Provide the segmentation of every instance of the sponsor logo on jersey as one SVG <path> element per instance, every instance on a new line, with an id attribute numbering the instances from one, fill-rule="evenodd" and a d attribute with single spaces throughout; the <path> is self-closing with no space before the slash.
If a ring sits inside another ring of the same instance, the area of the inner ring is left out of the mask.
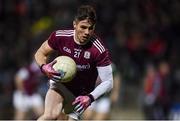
<path id="1" fill-rule="evenodd" d="M 89 63 L 87 64 L 81 65 L 77 65 L 77 69 L 81 71 L 84 70 L 90 69 L 90 64 Z"/>
<path id="2" fill-rule="evenodd" d="M 84 58 L 89 59 L 90 59 L 90 52 L 89 51 L 85 51 L 84 54 Z"/>
<path id="3" fill-rule="evenodd" d="M 63 47 L 63 50 L 66 52 L 71 53 L 71 50 L 69 48 L 65 47 Z"/>

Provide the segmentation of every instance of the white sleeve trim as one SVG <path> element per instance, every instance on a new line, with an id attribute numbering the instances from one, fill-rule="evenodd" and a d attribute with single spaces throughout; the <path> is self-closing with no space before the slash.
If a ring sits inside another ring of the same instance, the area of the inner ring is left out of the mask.
<path id="1" fill-rule="evenodd" d="M 107 65 L 109 66 L 101 67 L 97 67 L 98 73 L 99 76 L 102 82 L 94 89 L 91 93 L 93 96 L 95 100 L 99 97 L 105 93 L 110 91 L 113 87 L 113 82 L 112 69 L 111 65 Z"/>

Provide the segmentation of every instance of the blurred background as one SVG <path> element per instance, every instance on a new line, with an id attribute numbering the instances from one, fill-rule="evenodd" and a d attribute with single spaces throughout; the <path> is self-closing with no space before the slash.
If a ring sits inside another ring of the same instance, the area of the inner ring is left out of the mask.
<path id="1" fill-rule="evenodd" d="M 31 63 L 35 51 L 36 51 L 43 41 L 47 39 L 51 32 L 58 29 L 71 28 L 74 15 L 78 6 L 82 4 L 92 4 L 96 9 L 98 18 L 98 22 L 96 26 L 96 33 L 103 39 L 111 53 L 113 61 L 120 73 L 121 79 L 118 102 L 112 106 L 111 116 L 110 119 L 180 119 L 180 56 L 177 55 L 180 53 L 180 28 L 180 0 L 104 0 L 34 0 L 0 0 L 0 83 L 0 119 L 13 119 L 15 112 L 13 101 L 13 94 L 16 89 L 15 76 L 19 69 Z M 44 78 L 39 82 L 38 91 L 44 99 L 44 97 L 47 90 L 47 82 Z M 27 119 L 31 119 L 34 114 L 31 113 L 27 115 Z"/>

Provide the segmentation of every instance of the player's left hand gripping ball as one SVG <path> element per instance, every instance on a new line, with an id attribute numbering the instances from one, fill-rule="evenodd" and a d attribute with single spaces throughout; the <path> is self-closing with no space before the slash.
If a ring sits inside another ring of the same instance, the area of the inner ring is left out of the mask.
<path id="1" fill-rule="evenodd" d="M 52 80 L 59 82 L 59 80 L 60 80 L 65 76 L 65 72 L 63 70 L 59 70 L 58 73 L 58 75 L 53 75 L 53 76 Z"/>
<path id="2" fill-rule="evenodd" d="M 89 97 L 91 96 L 87 95 L 89 96 L 78 96 L 72 104 L 75 105 L 76 105 L 74 109 L 74 110 L 80 114 L 82 114 L 86 109 L 90 104 L 91 106 L 91 103 L 95 100 Z"/>
<path id="3" fill-rule="evenodd" d="M 61 79 L 61 73 L 56 72 L 53 68 L 53 65 L 58 61 L 55 60 L 47 64 L 43 64 L 41 67 L 41 71 L 50 78 L 54 80 L 58 80 Z"/>

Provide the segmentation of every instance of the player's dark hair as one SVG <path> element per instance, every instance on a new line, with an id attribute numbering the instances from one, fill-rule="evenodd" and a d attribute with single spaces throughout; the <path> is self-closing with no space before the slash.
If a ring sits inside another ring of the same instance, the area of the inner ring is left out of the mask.
<path id="1" fill-rule="evenodd" d="M 95 10 L 92 6 L 88 5 L 83 5 L 79 7 L 75 16 L 75 20 L 81 21 L 82 20 L 89 19 L 94 25 L 96 22 L 96 14 Z"/>

